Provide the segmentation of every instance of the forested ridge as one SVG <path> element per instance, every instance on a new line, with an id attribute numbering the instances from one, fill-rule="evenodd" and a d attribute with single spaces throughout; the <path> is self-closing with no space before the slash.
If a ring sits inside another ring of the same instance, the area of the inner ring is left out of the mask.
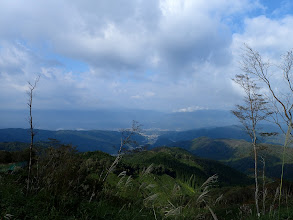
<path id="1" fill-rule="evenodd" d="M 193 155 L 184 149 L 161 147 L 149 150 L 145 149 L 134 150 L 123 153 L 123 157 L 111 172 L 106 179 L 103 178 L 116 157 L 100 151 L 88 152 L 79 152 L 71 146 L 51 141 L 51 145 L 36 147 L 32 172 L 32 180 L 29 192 L 26 191 L 27 171 L 27 166 L 24 162 L 28 160 L 27 150 L 19 150 L 14 146 L 20 143 L 4 144 L 11 151 L 0 151 L 0 155 L 11 154 L 10 161 L 1 161 L 0 197 L 1 211 L 1 216 L 12 219 L 141 219 L 213 219 L 213 214 L 220 219 L 247 219 L 254 212 L 253 203 L 253 179 L 219 162 L 200 158 Z M 277 181 L 266 180 L 267 197 L 265 203 L 266 213 L 262 219 L 275 216 L 276 210 L 274 198 Z M 285 182 L 286 199 L 282 200 L 282 208 L 285 217 L 291 212 L 291 183 Z"/>

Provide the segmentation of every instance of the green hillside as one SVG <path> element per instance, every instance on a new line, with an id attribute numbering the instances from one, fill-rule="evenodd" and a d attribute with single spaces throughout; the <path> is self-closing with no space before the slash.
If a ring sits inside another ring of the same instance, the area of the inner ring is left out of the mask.
<path id="1" fill-rule="evenodd" d="M 209 177 L 215 174 L 219 175 L 219 181 L 221 185 L 241 185 L 251 183 L 251 180 L 241 173 L 223 164 L 213 160 L 203 159 L 196 157 L 189 152 L 185 150 L 180 148 L 176 148 L 160 147 L 161 148 L 156 148 L 149 151 L 145 151 L 135 154 L 126 155 L 124 159 L 133 164 L 137 164 L 141 166 L 146 166 L 150 164 L 154 164 L 158 166 L 162 170 L 166 169 L 172 175 L 178 177 L 183 181 L 187 182 L 191 179 L 195 181 L 195 185 L 199 186 Z"/>
<path id="2" fill-rule="evenodd" d="M 115 159 L 115 157 L 100 151 L 80 153 L 67 145 L 61 145 L 56 148 L 46 147 L 38 157 L 38 164 L 33 167 L 32 174 L 34 178 L 30 193 L 26 195 L 26 169 L 25 164 L 14 163 L 11 161 L 0 165 L 0 216 L 12 215 L 16 219 L 68 219 L 153 219 L 154 211 L 158 219 L 167 218 L 175 218 L 184 215 L 186 219 L 196 219 L 197 214 L 210 219 L 211 215 L 208 209 L 202 209 L 207 203 L 214 209 L 225 209 L 226 205 L 216 208 L 214 202 L 220 195 L 221 187 L 230 187 L 238 185 L 246 185 L 251 183 L 251 179 L 241 173 L 218 162 L 197 158 L 185 150 L 178 148 L 157 148 L 150 151 L 143 151 L 125 154 L 114 170 L 105 179 L 107 171 Z M 216 181 L 215 173 L 220 178 Z M 209 178 L 208 182 L 202 185 Z M 17 154 L 18 150 L 13 152 Z M 203 194 L 203 198 L 199 197 Z"/>
<path id="3" fill-rule="evenodd" d="M 176 142 L 168 146 L 174 146 L 183 148 L 189 151 L 193 154 L 200 157 L 220 161 L 227 165 L 247 174 L 251 174 L 253 170 L 254 166 L 254 160 L 252 156 L 252 151 L 253 151 L 251 143 L 244 140 L 228 139 L 214 139 L 206 137 L 201 137 L 190 141 L 186 141 Z M 279 145 L 265 144 L 259 144 L 259 155 L 263 157 L 266 163 L 266 167 L 265 171 L 267 176 L 273 178 L 279 178 L 280 173 L 281 169 L 281 160 L 283 149 L 283 147 Z M 292 171 L 293 157 L 293 148 L 288 148 L 287 151 L 285 160 L 287 164 L 285 166 L 285 178 L 292 180 L 293 178 L 291 174 L 293 170 Z M 259 160 L 259 166 L 262 170 L 262 164 Z"/>
<path id="4" fill-rule="evenodd" d="M 88 152 L 78 152 L 71 145 L 56 144 L 59 146 L 48 146 L 38 149 L 38 154 L 34 155 L 32 170 L 32 181 L 27 192 L 27 151 L 0 151 L 5 157 L 10 154 L 10 161 L 4 160 L 0 166 L 0 217 L 14 219 L 189 219 L 214 219 L 215 214 L 219 219 L 246 219 L 247 215 L 243 212 L 239 213 L 239 207 L 244 206 L 254 214 L 253 196 L 254 192 L 253 179 L 238 171 L 219 162 L 200 158 L 181 148 L 160 147 L 148 151 L 141 149 L 123 154 L 122 159 L 115 163 L 114 169 L 109 169 L 118 158 L 100 151 Z M 267 211 L 263 219 L 276 214 L 275 210 L 269 213 L 270 204 L 276 205 L 274 197 L 278 182 L 267 182 L 266 187 L 268 192 L 266 201 Z M 287 208 L 293 204 L 285 199 L 282 203 L 282 213 L 287 217 L 293 210 Z M 290 199 L 293 195 L 290 189 L 292 184 L 284 182 L 284 189 L 288 191 L 286 195 Z M 254 219 L 252 213 L 249 219 Z M 13 148 L 16 143 L 11 143 Z"/>

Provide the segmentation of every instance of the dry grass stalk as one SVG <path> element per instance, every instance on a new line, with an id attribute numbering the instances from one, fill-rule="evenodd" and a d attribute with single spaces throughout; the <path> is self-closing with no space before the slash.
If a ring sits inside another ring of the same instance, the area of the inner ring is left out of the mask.
<path id="1" fill-rule="evenodd" d="M 153 171 L 154 167 L 154 165 L 152 164 L 150 165 L 145 169 L 142 171 L 142 177 L 147 175 L 151 173 Z"/>

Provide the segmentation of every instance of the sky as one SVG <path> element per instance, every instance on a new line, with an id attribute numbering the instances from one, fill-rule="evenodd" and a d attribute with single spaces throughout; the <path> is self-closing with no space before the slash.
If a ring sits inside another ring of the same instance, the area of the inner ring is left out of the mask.
<path id="1" fill-rule="evenodd" d="M 281 55 L 293 47 L 293 5 L 292 1 L 261 0 L 257 1 L 245 0 L 127 0 L 52 0 L 48 1 L 18 0 L 0 0 L 0 110 L 27 109 L 27 99 L 28 81 L 33 82 L 39 74 L 40 78 L 34 94 L 33 107 L 37 109 L 78 109 L 83 110 L 106 109 L 146 109 L 167 112 L 189 112 L 201 109 L 230 109 L 241 100 L 243 93 L 230 79 L 240 73 L 239 62 L 244 42 L 277 63 Z"/>

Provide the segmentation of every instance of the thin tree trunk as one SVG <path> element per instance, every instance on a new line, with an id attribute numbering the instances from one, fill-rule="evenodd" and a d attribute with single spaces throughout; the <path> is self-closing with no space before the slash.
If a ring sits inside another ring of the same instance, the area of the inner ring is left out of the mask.
<path id="1" fill-rule="evenodd" d="M 255 169 L 255 202 L 256 206 L 257 216 L 260 217 L 259 207 L 258 200 L 259 191 L 258 180 L 258 174 L 257 157 L 257 153 L 256 142 L 256 138 L 255 136 L 253 141 L 254 153 L 254 159 L 255 165 L 254 163 Z"/>
<path id="2" fill-rule="evenodd" d="M 29 117 L 30 131 L 31 141 L 29 151 L 29 156 L 28 173 L 27 186 L 26 193 L 28 194 L 29 191 L 31 186 L 31 181 L 32 163 L 33 152 L 34 142 L 34 135 L 35 135 L 34 131 L 33 122 L 32 111 L 33 93 L 34 89 L 35 89 L 40 77 L 39 75 L 34 82 L 34 84 L 30 84 L 32 83 L 28 82 L 29 87 L 29 91 L 27 93 L 29 97 L 28 103 L 29 109 Z"/>
<path id="3" fill-rule="evenodd" d="M 291 133 L 292 127 L 292 123 L 290 120 L 290 123 L 289 123 L 286 135 L 285 142 L 283 147 L 282 164 L 281 176 L 279 193 L 279 206 L 278 215 L 278 219 L 280 219 L 280 211 L 281 199 L 282 191 L 283 179 L 284 171 L 285 157 L 286 149 L 290 141 L 290 139 L 289 141 Z"/>
<path id="4" fill-rule="evenodd" d="M 29 101 L 30 115 L 30 131 L 31 141 L 29 151 L 29 160 L 28 171 L 27 188 L 27 193 L 29 192 L 31 179 L 31 172 L 32 162 L 32 158 L 34 139 L 33 123 L 32 112 L 32 96 L 33 98 L 32 90 L 31 90 L 29 95 L 30 97 Z"/>
<path id="5" fill-rule="evenodd" d="M 262 200 L 263 204 L 262 211 L 262 215 L 265 215 L 266 209 L 265 205 L 266 195 L 267 191 L 266 193 L 265 182 L 265 158 L 263 157 L 262 156 L 263 168 L 262 176 L 263 180 L 263 202 Z"/>

